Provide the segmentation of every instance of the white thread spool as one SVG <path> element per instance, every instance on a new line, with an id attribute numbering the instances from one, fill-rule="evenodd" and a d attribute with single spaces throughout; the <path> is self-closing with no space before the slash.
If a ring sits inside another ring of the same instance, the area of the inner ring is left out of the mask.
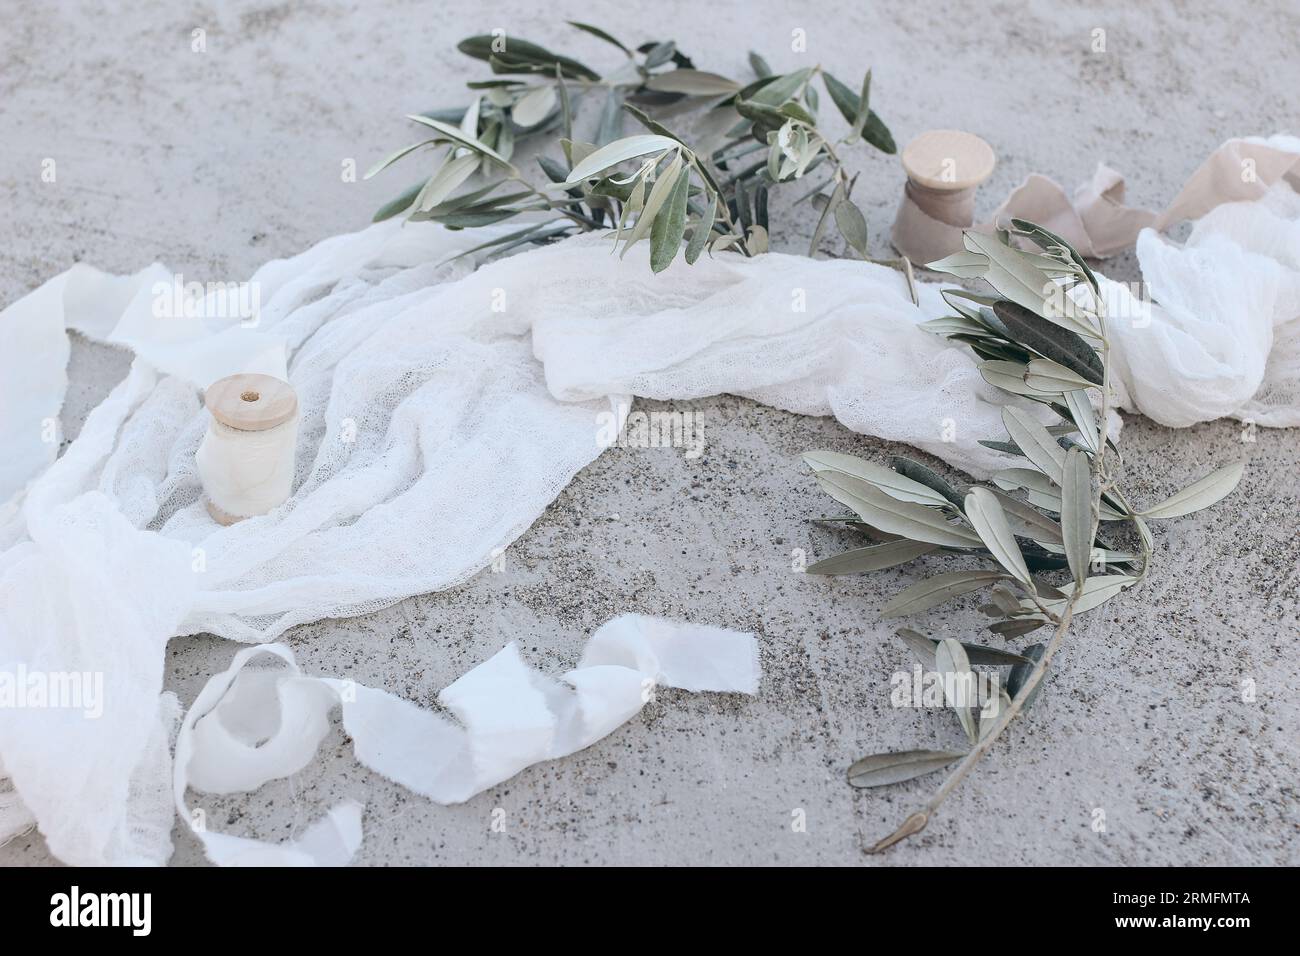
<path id="1" fill-rule="evenodd" d="M 196 454 L 196 464 L 207 498 L 207 510 L 218 523 L 229 526 L 247 517 L 264 514 L 285 501 L 291 495 L 295 466 L 296 440 L 299 420 L 297 395 L 288 383 L 269 375 L 247 373 L 229 376 L 213 383 L 205 392 L 204 403 L 213 418 Z"/>
<path id="2" fill-rule="evenodd" d="M 962 250 L 961 231 L 973 225 L 976 189 L 993 173 L 997 158 L 989 143 L 974 134 L 956 130 L 933 130 L 918 135 L 902 150 L 901 161 L 908 179 L 892 232 L 893 245 L 912 261 L 922 265 Z"/>

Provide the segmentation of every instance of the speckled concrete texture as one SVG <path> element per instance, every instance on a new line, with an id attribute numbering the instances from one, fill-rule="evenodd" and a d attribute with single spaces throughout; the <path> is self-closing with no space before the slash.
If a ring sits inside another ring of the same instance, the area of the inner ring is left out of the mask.
<path id="1" fill-rule="evenodd" d="M 367 617 L 302 626 L 287 636 L 308 672 L 344 675 L 431 706 L 439 689 L 513 639 L 538 666 L 555 672 L 577 661 L 585 634 L 623 610 L 660 614 L 757 632 L 766 672 L 758 699 L 667 691 L 629 724 L 581 754 L 532 768 L 461 806 L 437 807 L 362 769 L 337 728 L 309 769 L 245 797 L 195 797 L 214 828 L 276 840 L 298 832 L 342 795 L 365 801 L 367 838 L 357 860 L 367 864 L 1260 864 L 1300 862 L 1300 655 L 1296 650 L 1300 433 L 1259 430 L 1250 443 L 1233 421 L 1175 431 L 1129 416 L 1123 442 L 1135 498 L 1155 501 L 1212 468 L 1247 456 L 1251 467 L 1230 501 L 1157 530 L 1157 569 L 1143 586 L 1079 620 L 1039 701 L 920 837 L 879 858 L 861 852 L 925 798 L 935 778 L 866 793 L 846 786 L 845 768 L 869 750 L 960 743 L 951 716 L 890 707 L 889 675 L 912 664 L 877 610 L 916 570 L 825 580 L 792 572 L 796 548 L 817 559 L 849 546 L 849 535 L 810 522 L 830 505 L 801 470 L 799 452 L 820 446 L 875 457 L 902 450 L 837 426 L 723 397 L 671 406 L 704 416 L 707 451 L 694 461 L 673 449 L 613 449 L 585 470 L 506 555 L 505 567 L 454 591 L 415 597 Z M 751 46 L 781 71 L 819 62 L 849 80 L 874 67 L 873 103 L 902 143 L 927 128 L 970 128 L 994 144 L 1001 164 L 981 192 L 980 214 L 1034 169 L 1073 187 L 1102 160 L 1128 173 L 1131 201 L 1160 207 L 1208 152 L 1230 135 L 1300 129 L 1300 10 L 1292 0 L 1249 3 L 838 3 L 431 3 L 340 0 L 272 5 L 248 2 L 105 4 L 0 0 L 0 301 L 8 303 L 77 260 L 129 272 L 157 259 L 198 280 L 241 280 L 263 261 L 366 224 L 373 209 L 415 177 L 400 168 L 367 184 L 343 181 L 346 160 L 361 168 L 410 139 L 403 113 L 465 102 L 463 80 L 489 74 L 454 51 L 458 39 L 498 27 L 611 68 L 618 52 L 563 25 L 565 16 L 600 24 L 630 42 L 675 37 L 700 66 L 743 78 Z M 126 368 L 122 354 L 76 341 L 65 421 L 70 435 Z M 876 253 L 883 255 L 903 176 L 895 159 L 851 149 Z M 206 637 L 169 644 L 167 685 L 187 703 L 237 647 Z M 935 634 L 973 638 L 984 621 L 969 598 L 920 622 Z M 805 212 L 777 202 L 772 216 L 779 248 L 800 250 L 810 230 Z M 38 833 L 0 847 L 0 865 L 50 863 Z M 178 827 L 174 864 L 202 863 L 198 844 Z M 1138 278 L 1131 253 L 1105 266 L 1118 279 Z M 794 29 L 807 31 L 807 52 L 790 50 Z M 42 181 L 43 160 L 55 160 L 56 182 Z M 205 30 L 206 51 L 193 52 L 193 30 Z M 1105 30 L 1105 52 L 1094 52 L 1094 30 Z"/>

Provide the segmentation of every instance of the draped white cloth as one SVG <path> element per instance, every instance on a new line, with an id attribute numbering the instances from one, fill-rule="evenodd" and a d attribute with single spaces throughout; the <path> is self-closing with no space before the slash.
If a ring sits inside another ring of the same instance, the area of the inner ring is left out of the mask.
<path id="1" fill-rule="evenodd" d="M 979 476 L 1004 460 L 976 440 L 1001 435 L 997 392 L 981 380 L 967 351 L 913 326 L 947 311 L 934 285 L 922 284 L 914 307 L 899 273 L 875 265 L 770 254 L 750 261 L 728 253 L 652 276 L 644 243 L 620 260 L 604 236 L 585 236 L 471 270 L 470 262 L 439 265 L 486 235 L 388 223 L 325 241 L 299 256 L 269 263 L 253 276 L 262 303 L 255 329 L 233 320 L 156 318 L 160 267 L 122 279 L 77 266 L 0 313 L 0 433 L 5 443 L 0 531 L 0 669 L 104 675 L 104 714 L 92 721 L 77 710 L 0 708 L 0 763 L 22 799 L 0 798 L 0 839 L 35 818 L 55 855 L 75 864 L 165 861 L 173 812 L 168 741 L 177 719 L 176 701 L 162 690 L 163 650 L 171 636 L 209 632 L 243 642 L 267 642 L 305 621 L 362 614 L 406 597 L 463 583 L 528 528 L 571 478 L 601 452 L 602 413 L 625 414 L 628 396 L 683 400 L 730 392 L 803 414 L 834 415 L 851 429 L 915 445 Z M 1144 232 L 1138 252 L 1163 305 L 1116 329 L 1122 403 L 1177 426 L 1234 413 L 1270 425 L 1300 424 L 1296 363 L 1300 346 L 1300 197 L 1281 182 L 1260 201 L 1221 207 L 1203 220 L 1186 249 Z M 286 375 L 300 397 L 301 420 L 294 495 L 270 514 L 220 528 L 203 508 L 193 456 L 208 424 L 196 389 L 237 370 Z M 131 372 L 90 415 L 77 439 L 59 459 L 42 429 L 62 404 L 69 326 L 135 350 Z M 344 807 L 333 837 L 351 827 Z"/>

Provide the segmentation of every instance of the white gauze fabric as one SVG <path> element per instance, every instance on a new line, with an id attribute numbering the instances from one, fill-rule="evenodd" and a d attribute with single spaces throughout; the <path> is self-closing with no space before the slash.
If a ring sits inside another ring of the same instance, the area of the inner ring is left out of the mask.
<path id="1" fill-rule="evenodd" d="M 172 813 L 169 779 L 157 756 L 175 720 L 174 702 L 161 692 L 163 650 L 170 636 L 209 632 L 245 642 L 269 642 L 300 622 L 365 613 L 406 597 L 463 583 L 524 531 L 573 476 L 600 453 L 601 413 L 623 414 L 630 395 L 672 400 L 731 392 L 804 414 L 833 414 L 852 429 L 916 445 L 980 477 L 1006 461 L 976 440 L 1000 434 L 1000 393 L 983 383 L 966 349 L 913 327 L 946 311 L 935 286 L 922 283 L 915 308 L 899 273 L 871 264 L 771 254 L 752 261 L 726 254 L 652 276 L 644 243 L 620 260 L 604 236 L 583 237 L 485 266 L 438 263 L 494 234 L 384 223 L 267 265 L 254 276 L 262 303 L 257 327 L 154 318 L 147 283 L 110 279 L 79 266 L 3 312 L 0 327 L 21 326 L 26 341 L 58 343 L 68 323 L 136 350 L 131 373 L 89 416 L 79 437 L 58 460 L 29 440 L 7 475 L 21 489 L 0 511 L 0 665 L 104 673 L 106 702 L 102 718 L 0 708 L 0 762 L 57 857 L 84 864 L 165 860 Z M 1293 198 L 1281 192 L 1260 210 L 1223 211 L 1188 250 L 1160 247 L 1164 281 L 1174 308 L 1150 308 L 1150 324 L 1116 331 L 1125 404 L 1168 423 L 1238 414 L 1258 389 L 1284 398 L 1261 424 L 1295 424 L 1293 368 L 1268 354 L 1295 346 L 1297 218 Z M 271 513 L 222 528 L 201 504 L 194 455 L 208 424 L 195 388 L 237 370 L 275 372 L 277 361 L 299 396 L 301 416 L 293 497 Z M 66 353 L 0 351 L 0 383 L 25 368 L 33 390 L 0 411 L 4 433 L 28 437 L 60 402 Z M 1239 252 L 1228 270 L 1208 256 L 1211 242 Z M 108 318 L 86 304 L 88 299 L 117 314 Z M 1265 213 L 1274 232 L 1256 232 Z"/>
<path id="2" fill-rule="evenodd" d="M 1135 408 L 1161 424 L 1177 428 L 1229 416 L 1271 428 L 1300 426 L 1300 193 L 1279 182 L 1258 201 L 1221 204 L 1194 225 L 1186 243 L 1177 245 L 1150 228 L 1138 235 L 1137 253 L 1150 300 L 1135 298 L 1127 285 L 1107 282 L 1105 288 L 1119 379 L 1124 387 L 1126 407 Z M 1300 153 L 1300 140 L 1292 141 Z"/>

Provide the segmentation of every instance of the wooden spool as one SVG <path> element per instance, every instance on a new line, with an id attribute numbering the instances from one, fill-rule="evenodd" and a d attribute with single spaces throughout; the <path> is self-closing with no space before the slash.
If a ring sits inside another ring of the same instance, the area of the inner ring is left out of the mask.
<path id="1" fill-rule="evenodd" d="M 205 391 L 203 403 L 216 421 L 233 429 L 254 432 L 269 430 L 289 421 L 298 413 L 298 403 L 296 392 L 288 383 L 273 376 L 255 373 L 240 373 L 223 378 L 211 384 Z M 228 526 L 244 519 L 227 513 L 208 500 L 206 506 L 209 513 L 220 525 Z"/>
<path id="2" fill-rule="evenodd" d="M 992 173 L 996 165 L 996 157 L 991 146 L 980 137 L 968 132 L 956 130 L 932 130 L 919 135 L 904 148 L 901 157 L 902 164 L 909 179 L 920 187 L 946 192 L 973 189 L 986 180 Z"/>

